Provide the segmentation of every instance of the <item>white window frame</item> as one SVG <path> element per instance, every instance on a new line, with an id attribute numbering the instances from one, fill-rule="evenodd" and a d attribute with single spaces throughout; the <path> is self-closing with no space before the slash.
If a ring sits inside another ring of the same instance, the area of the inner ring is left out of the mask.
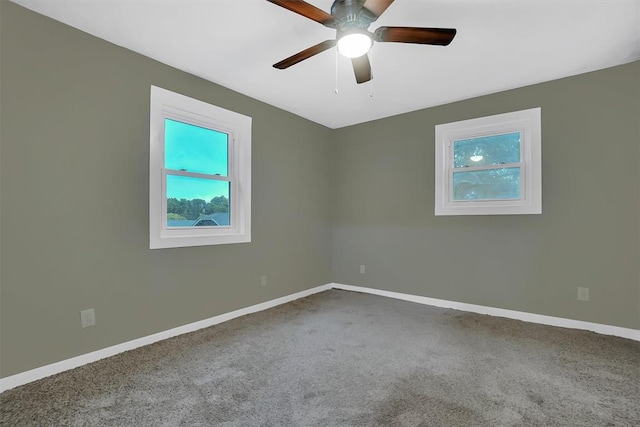
<path id="1" fill-rule="evenodd" d="M 485 117 L 437 125 L 435 129 L 435 216 L 458 215 L 498 215 L 521 214 L 542 214 L 541 131 L 541 107 Z M 519 163 L 500 165 L 500 167 L 520 167 L 521 175 L 521 198 L 504 200 L 453 200 L 453 171 L 454 167 L 453 148 L 454 141 L 511 133 L 519 131 L 521 138 L 521 158 Z"/>
<path id="2" fill-rule="evenodd" d="M 241 243 L 251 242 L 251 118 L 156 86 L 151 86 L 150 109 L 150 158 L 149 193 L 150 249 Z M 212 179 L 230 182 L 230 226 L 167 228 L 166 174 Z M 228 134 L 228 175 L 224 177 L 165 169 L 164 123 L 167 118 Z"/>

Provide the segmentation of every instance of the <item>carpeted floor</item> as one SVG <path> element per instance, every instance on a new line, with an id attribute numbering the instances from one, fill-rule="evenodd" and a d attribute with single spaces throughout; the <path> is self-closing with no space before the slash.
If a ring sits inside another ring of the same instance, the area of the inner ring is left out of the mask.
<path id="1" fill-rule="evenodd" d="M 0 426 L 447 426 L 640 426 L 640 342 L 595 334 L 431 307 L 370 295 L 331 290 L 259 313 L 141 348 L 11 390 L 0 395 Z"/>

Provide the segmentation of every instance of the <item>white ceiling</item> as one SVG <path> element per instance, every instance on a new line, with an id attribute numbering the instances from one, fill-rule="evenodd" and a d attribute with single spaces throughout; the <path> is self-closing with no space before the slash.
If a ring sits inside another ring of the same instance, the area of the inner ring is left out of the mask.
<path id="1" fill-rule="evenodd" d="M 329 127 L 337 128 L 433 106 L 630 62 L 640 59 L 640 0 L 480 0 L 468 1 L 446 0 L 396 0 L 369 30 L 385 25 L 457 28 L 458 32 L 451 45 L 445 47 L 392 43 L 376 43 L 373 50 L 373 84 L 356 85 L 349 59 L 338 57 L 338 94 L 336 94 L 336 49 L 329 50 L 285 70 L 273 69 L 272 64 L 315 44 L 335 37 L 335 31 L 263 0 L 12 0 L 19 4 L 116 44 Z M 330 10 L 332 0 L 309 0 L 308 2 L 326 11 Z"/>

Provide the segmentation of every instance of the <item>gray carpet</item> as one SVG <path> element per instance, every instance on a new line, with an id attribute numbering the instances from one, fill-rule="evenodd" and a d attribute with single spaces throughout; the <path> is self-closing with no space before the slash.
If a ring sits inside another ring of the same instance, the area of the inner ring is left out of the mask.
<path id="1" fill-rule="evenodd" d="M 11 390 L 0 395 L 0 424 L 4 426 L 400 426 L 640 426 L 640 342 L 595 334 L 431 307 L 369 295 L 332 290 L 259 313 L 141 348 Z"/>

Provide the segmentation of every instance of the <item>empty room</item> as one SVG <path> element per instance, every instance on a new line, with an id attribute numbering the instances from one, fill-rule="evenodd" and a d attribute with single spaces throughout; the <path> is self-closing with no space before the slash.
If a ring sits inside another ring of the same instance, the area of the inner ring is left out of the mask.
<path id="1" fill-rule="evenodd" d="M 640 426 L 640 2 L 636 0 L 595 1 L 295 0 L 0 0 L 0 426 Z"/>

